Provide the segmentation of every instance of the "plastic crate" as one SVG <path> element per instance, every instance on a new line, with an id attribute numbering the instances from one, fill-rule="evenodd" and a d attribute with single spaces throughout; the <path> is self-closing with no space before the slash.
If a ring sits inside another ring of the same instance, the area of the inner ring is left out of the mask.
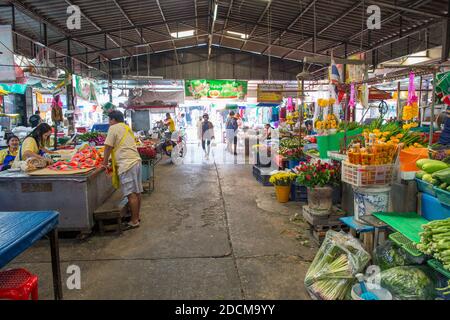
<path id="1" fill-rule="evenodd" d="M 393 164 L 383 165 L 358 165 L 352 164 L 347 161 L 342 161 L 342 181 L 347 183 L 353 186 L 360 187 L 366 187 L 388 185 L 392 184 L 393 176 Z"/>
<path id="2" fill-rule="evenodd" d="M 427 264 L 436 271 L 443 275 L 449 279 L 450 279 L 450 270 L 445 269 L 440 261 L 439 261 L 435 259 L 431 259 L 427 261 Z"/>
<path id="3" fill-rule="evenodd" d="M 432 196 L 436 197 L 436 193 L 433 185 L 427 182 L 420 179 L 415 178 L 417 185 L 417 187 L 420 192 L 428 194 Z"/>
<path id="4" fill-rule="evenodd" d="M 436 194 L 437 199 L 444 205 L 450 207 L 450 192 L 447 191 L 436 187 L 434 187 L 434 190 Z"/>
<path id="5" fill-rule="evenodd" d="M 404 250 L 410 255 L 415 258 L 420 258 L 421 262 L 417 261 L 419 264 L 423 263 L 424 259 L 425 259 L 425 255 L 417 249 L 415 244 L 414 243 L 399 232 L 396 232 L 389 235 L 389 239 L 391 240 L 400 247 Z"/>
<path id="6" fill-rule="evenodd" d="M 272 186 L 272 185 L 269 181 L 271 175 L 270 173 L 271 169 L 268 170 L 264 168 L 254 165 L 253 168 L 253 175 L 259 183 L 260 183 L 264 186 Z"/>
<path id="7" fill-rule="evenodd" d="M 304 186 L 298 185 L 297 183 L 293 183 L 291 186 L 290 200 L 292 201 L 301 202 L 307 202 L 307 188 Z"/>

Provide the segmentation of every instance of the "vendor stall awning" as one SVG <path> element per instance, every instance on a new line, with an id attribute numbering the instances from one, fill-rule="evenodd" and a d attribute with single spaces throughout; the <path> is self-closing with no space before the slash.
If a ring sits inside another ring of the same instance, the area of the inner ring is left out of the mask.
<path id="1" fill-rule="evenodd" d="M 25 94 L 26 88 L 27 90 L 27 85 L 23 84 L 0 84 L 0 89 L 2 89 L 10 93 L 15 94 Z"/>
<path id="2" fill-rule="evenodd" d="M 259 103 L 255 106 L 260 107 L 278 107 L 279 105 L 279 103 Z"/>

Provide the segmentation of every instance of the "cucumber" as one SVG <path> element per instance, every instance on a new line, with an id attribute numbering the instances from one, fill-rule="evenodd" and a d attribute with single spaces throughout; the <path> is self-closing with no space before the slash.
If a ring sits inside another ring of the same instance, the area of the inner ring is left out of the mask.
<path id="1" fill-rule="evenodd" d="M 441 170 L 437 171 L 432 174 L 432 177 L 439 180 L 444 183 L 450 184 L 450 168 L 448 168 Z"/>
<path id="2" fill-rule="evenodd" d="M 439 186 L 440 189 L 446 190 L 448 186 L 448 184 L 444 182 L 443 184 L 442 182 Z"/>
<path id="3" fill-rule="evenodd" d="M 448 168 L 448 165 L 445 163 L 441 161 L 435 160 L 429 160 L 422 166 L 422 170 L 430 174 Z"/>
<path id="4" fill-rule="evenodd" d="M 416 162 L 416 166 L 421 169 L 422 169 L 423 165 L 427 162 L 431 160 L 432 159 L 428 159 L 424 158 L 426 159 L 420 159 Z"/>

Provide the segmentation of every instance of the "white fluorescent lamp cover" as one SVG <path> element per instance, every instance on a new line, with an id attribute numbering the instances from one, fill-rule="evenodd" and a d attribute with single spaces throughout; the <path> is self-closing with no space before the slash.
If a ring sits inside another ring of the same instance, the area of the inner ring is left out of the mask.
<path id="1" fill-rule="evenodd" d="M 231 31 L 227 31 L 228 34 L 235 35 L 241 37 L 243 39 L 247 39 L 249 35 L 247 34 L 245 34 L 237 32 Z"/>
<path id="2" fill-rule="evenodd" d="M 181 38 L 191 36 L 195 35 L 194 34 L 194 30 L 188 30 L 184 31 L 171 33 L 171 36 L 174 38 Z"/>
<path id="3" fill-rule="evenodd" d="M 216 21 L 218 10 L 218 3 L 216 2 L 215 1 L 214 8 L 213 20 Z"/>

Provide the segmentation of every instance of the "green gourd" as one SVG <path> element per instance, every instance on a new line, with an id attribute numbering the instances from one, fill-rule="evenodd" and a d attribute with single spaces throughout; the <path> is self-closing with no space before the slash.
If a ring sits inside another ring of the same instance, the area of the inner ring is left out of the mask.
<path id="1" fill-rule="evenodd" d="M 441 161 L 435 160 L 431 160 L 422 165 L 422 170 L 424 171 L 430 174 L 431 174 L 440 170 L 442 170 L 448 168 L 448 165 L 445 163 Z"/>

